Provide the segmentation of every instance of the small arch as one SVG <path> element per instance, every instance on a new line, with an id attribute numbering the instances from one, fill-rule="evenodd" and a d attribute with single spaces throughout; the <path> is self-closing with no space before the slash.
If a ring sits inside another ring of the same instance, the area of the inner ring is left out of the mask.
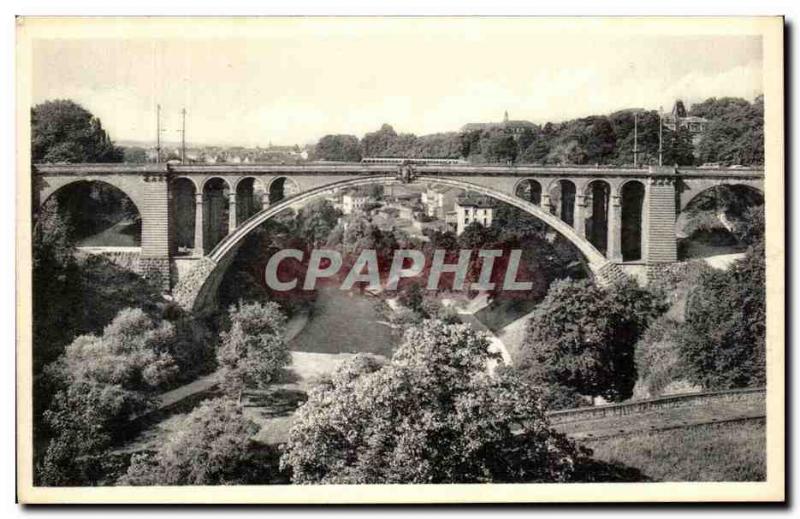
<path id="1" fill-rule="evenodd" d="M 637 261 L 643 258 L 642 228 L 645 193 L 645 185 L 635 180 L 630 180 L 622 185 L 620 191 L 621 215 L 621 251 L 623 261 Z"/>
<path id="2" fill-rule="evenodd" d="M 246 177 L 239 180 L 236 184 L 236 200 L 237 222 L 242 223 L 258 212 L 262 210 L 268 201 L 268 195 L 261 180 L 255 177 Z"/>
<path id="3" fill-rule="evenodd" d="M 196 223 L 196 201 L 197 185 L 190 177 L 179 177 L 174 179 L 172 184 L 173 214 L 175 219 L 174 230 L 175 248 L 179 254 L 190 254 L 194 252 Z"/>
<path id="4" fill-rule="evenodd" d="M 285 199 L 293 196 L 299 192 L 299 187 L 295 181 L 287 177 L 277 177 L 270 182 L 268 194 L 269 198 L 269 203 L 273 204 Z"/>
<path id="5" fill-rule="evenodd" d="M 549 191 L 550 207 L 544 209 L 548 209 L 551 213 L 557 216 L 563 221 L 569 225 L 574 227 L 574 218 L 576 191 L 576 184 L 570 180 L 564 179 L 559 179 L 551 184 Z"/>
<path id="6" fill-rule="evenodd" d="M 203 223 L 204 229 L 203 242 L 205 252 L 212 250 L 229 232 L 229 198 L 230 188 L 229 184 L 225 179 L 218 177 L 213 177 L 205 180 L 203 184 Z"/>
<path id="7" fill-rule="evenodd" d="M 210 182 L 214 182 L 218 185 L 220 181 L 224 184 L 226 189 L 230 192 L 232 189 L 230 182 L 226 177 L 220 177 L 213 176 L 209 177 L 205 177 L 201 179 L 199 183 L 201 191 L 205 191 L 207 186 Z"/>
<path id="8" fill-rule="evenodd" d="M 747 209 L 764 205 L 764 194 L 759 189 L 747 184 L 719 184 L 704 189 L 691 198 L 678 216 L 675 227 L 678 240 L 678 256 L 683 259 L 702 257 L 713 255 L 740 252 L 746 249 L 745 244 L 741 243 L 736 233 L 738 225 L 746 215 Z"/>
<path id="9" fill-rule="evenodd" d="M 608 215 L 611 192 L 611 188 L 608 182 L 601 180 L 595 180 L 588 183 L 584 191 L 586 198 L 587 212 L 585 220 L 586 238 L 599 250 L 605 255 L 608 248 Z"/>
<path id="10" fill-rule="evenodd" d="M 517 196 L 536 205 L 541 205 L 542 186 L 539 182 L 533 179 L 522 179 L 515 185 L 515 196 Z"/>
<path id="11" fill-rule="evenodd" d="M 78 247 L 140 247 L 142 226 L 140 209 L 127 193 L 110 183 L 99 180 L 78 180 L 59 187 L 43 201 L 42 206 L 54 205 L 59 214 L 69 218 L 71 237 Z"/>

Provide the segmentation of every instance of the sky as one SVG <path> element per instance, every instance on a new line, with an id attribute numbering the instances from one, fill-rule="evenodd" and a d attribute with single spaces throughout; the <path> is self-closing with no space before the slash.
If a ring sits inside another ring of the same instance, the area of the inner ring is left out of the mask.
<path id="1" fill-rule="evenodd" d="M 466 123 L 500 121 L 506 109 L 511 119 L 552 122 L 633 107 L 669 110 L 678 97 L 688 105 L 710 97 L 737 96 L 751 100 L 763 91 L 761 37 L 742 35 L 630 33 L 623 31 L 559 30 L 523 19 L 416 19 L 303 20 L 279 19 L 253 29 L 218 34 L 187 25 L 182 32 L 156 32 L 126 37 L 53 38 L 36 40 L 33 45 L 32 102 L 60 98 L 73 99 L 98 116 L 115 141 L 155 141 L 155 104 L 162 105 L 163 141 L 180 141 L 181 109 L 186 108 L 188 143 L 255 146 L 310 143 L 329 133 L 363 134 L 389 122 L 397 131 L 421 134 L 457 130 Z"/>

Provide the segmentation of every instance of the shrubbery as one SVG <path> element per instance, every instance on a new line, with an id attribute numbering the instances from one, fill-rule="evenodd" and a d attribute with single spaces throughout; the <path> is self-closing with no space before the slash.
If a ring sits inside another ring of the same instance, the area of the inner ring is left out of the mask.
<path id="1" fill-rule="evenodd" d="M 47 367 L 46 375 L 58 389 L 49 408 L 43 415 L 51 438 L 40 468 L 39 476 L 43 484 L 52 485 L 90 484 L 99 474 L 98 461 L 106 449 L 126 431 L 130 419 L 153 408 L 156 395 L 177 376 L 178 367 L 170 351 L 178 339 L 172 323 L 154 321 L 140 310 L 126 308 L 105 329 L 102 336 L 89 335 L 77 337 L 59 360 Z"/>
<path id="2" fill-rule="evenodd" d="M 487 362 L 498 355 L 489 352 L 487 338 L 464 325 L 448 325 L 438 321 L 426 321 L 407 330 L 403 343 L 385 366 L 359 356 L 341 368 L 331 381 L 311 390 L 308 401 L 299 408 L 281 466 L 291 470 L 294 483 L 422 483 L 564 481 L 572 478 L 579 453 L 573 443 L 550 431 L 539 391 L 525 383 L 511 370 L 503 370 L 495 376 L 488 375 Z"/>
<path id="3" fill-rule="evenodd" d="M 682 365 L 678 346 L 680 339 L 682 323 L 675 321 L 667 316 L 662 316 L 654 321 L 644 333 L 635 348 L 635 363 L 638 382 L 649 398 L 659 396 L 666 387 L 685 376 L 685 370 Z"/>
<path id="4" fill-rule="evenodd" d="M 528 326 L 527 334 L 521 350 L 521 368 L 529 382 L 545 388 L 548 402 L 553 408 L 574 406 L 579 396 L 590 397 L 600 396 L 610 401 L 620 401 L 630 397 L 636 380 L 634 349 L 636 343 L 651 321 L 664 312 L 667 307 L 662 297 L 639 287 L 632 280 L 605 290 L 588 281 L 561 280 L 552 284 L 547 295 L 537 308 Z"/>
<path id="5" fill-rule="evenodd" d="M 686 317 L 679 345 L 682 359 L 687 369 L 687 376 L 691 381 L 709 389 L 726 389 L 740 387 L 762 386 L 766 384 L 766 336 L 765 261 L 763 245 L 758 244 L 750 248 L 744 259 L 738 261 L 727 271 L 710 271 L 701 275 L 696 288 L 690 293 L 686 310 Z"/>
<path id="6" fill-rule="evenodd" d="M 273 382 L 283 368 L 292 361 L 284 339 L 286 319 L 277 303 L 241 303 L 230 309 L 230 330 L 222 333 L 220 346 L 217 354 L 222 388 L 228 395 L 237 395 L 248 386 L 262 388 Z"/>
<path id="7" fill-rule="evenodd" d="M 257 460 L 251 436 L 259 429 L 255 424 L 243 416 L 242 407 L 233 401 L 224 398 L 206 401 L 186 416 L 181 425 L 155 453 L 134 455 L 126 474 L 116 482 L 120 485 L 228 485 L 262 483 L 269 479 L 269 471 Z"/>

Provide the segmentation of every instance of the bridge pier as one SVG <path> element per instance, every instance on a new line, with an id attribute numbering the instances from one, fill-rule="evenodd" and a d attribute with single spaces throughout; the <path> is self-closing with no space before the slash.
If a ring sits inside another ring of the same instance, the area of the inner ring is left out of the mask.
<path id="1" fill-rule="evenodd" d="M 584 238 L 586 237 L 586 215 L 587 197 L 582 194 L 576 194 L 574 220 L 574 228 L 579 237 Z"/>
<path id="2" fill-rule="evenodd" d="M 659 168 L 659 175 L 650 177 L 647 181 L 645 199 L 645 217 L 643 239 L 644 257 L 647 268 L 647 280 L 657 279 L 668 265 L 677 261 L 677 240 L 675 232 L 676 216 L 676 177 L 674 168 Z"/>
<path id="3" fill-rule="evenodd" d="M 170 275 L 170 259 L 173 240 L 169 181 L 165 170 L 163 173 L 152 173 L 144 175 L 144 197 L 140 209 L 142 224 L 140 270 L 142 275 L 167 292 L 171 288 Z"/>
<path id="4" fill-rule="evenodd" d="M 610 198 L 608 206 L 607 225 L 607 256 L 609 260 L 615 263 L 622 263 L 621 236 L 622 224 L 621 203 L 619 194 L 613 194 Z"/>
<path id="5" fill-rule="evenodd" d="M 237 201 L 236 199 L 237 195 L 236 191 L 231 190 L 228 194 L 228 235 L 236 228 L 237 224 Z"/>
<path id="6" fill-rule="evenodd" d="M 204 242 L 203 238 L 204 224 L 204 206 L 203 193 L 198 191 L 195 195 L 195 221 L 194 244 L 194 250 L 196 256 L 204 256 Z"/>

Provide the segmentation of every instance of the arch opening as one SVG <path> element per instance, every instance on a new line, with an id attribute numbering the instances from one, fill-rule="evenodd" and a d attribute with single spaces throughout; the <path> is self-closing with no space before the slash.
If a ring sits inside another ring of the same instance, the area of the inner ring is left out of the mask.
<path id="1" fill-rule="evenodd" d="M 741 240 L 741 233 L 756 216 L 751 211 L 763 211 L 764 197 L 762 192 L 756 188 L 745 184 L 723 184 L 710 187 L 701 191 L 688 202 L 679 215 L 676 222 L 676 234 L 678 238 L 678 259 L 688 259 L 743 252 L 748 245 Z"/>
<path id="2" fill-rule="evenodd" d="M 239 181 L 236 187 L 236 200 L 237 222 L 242 223 L 263 209 L 269 200 L 262 183 L 257 179 L 253 177 L 249 177 Z"/>
<path id="3" fill-rule="evenodd" d="M 643 258 L 642 230 L 645 187 L 640 181 L 629 181 L 622 186 L 621 193 L 621 249 L 623 261 L 637 261 Z"/>
<path id="4" fill-rule="evenodd" d="M 104 181 L 88 180 L 80 180 L 63 186 L 50 195 L 41 206 L 54 204 L 58 214 L 68 220 L 71 238 L 78 247 L 140 247 L 142 228 L 141 214 L 135 203 L 124 191 Z"/>
<path id="5" fill-rule="evenodd" d="M 227 182 L 221 178 L 212 178 L 205 183 L 203 189 L 203 216 L 204 232 L 203 243 L 205 251 L 210 251 L 229 233 L 229 196 L 230 190 Z"/>
<path id="6" fill-rule="evenodd" d="M 541 185 L 538 181 L 531 179 L 524 179 L 517 184 L 515 191 L 515 195 L 523 199 L 536 205 L 541 205 L 541 201 L 542 189 Z"/>
<path id="7" fill-rule="evenodd" d="M 608 214 L 611 190 L 610 186 L 607 182 L 600 180 L 594 180 L 588 184 L 586 189 L 587 205 L 589 209 L 585 220 L 586 228 L 586 236 L 589 241 L 593 245 L 605 255 L 608 249 Z"/>
<path id="8" fill-rule="evenodd" d="M 196 224 L 196 188 L 194 182 L 187 178 L 178 178 L 173 181 L 172 187 L 172 191 L 175 222 L 174 227 L 174 234 L 175 246 L 178 254 L 190 254 L 194 253 Z"/>
<path id="9" fill-rule="evenodd" d="M 574 226 L 574 216 L 576 192 L 576 185 L 570 180 L 561 179 L 553 184 L 549 191 L 550 205 L 550 212 L 558 217 L 570 226 Z"/>
<path id="10" fill-rule="evenodd" d="M 299 192 L 299 187 L 295 181 L 287 177 L 278 177 L 271 182 L 269 186 L 269 203 L 271 205 L 293 196 Z"/>

